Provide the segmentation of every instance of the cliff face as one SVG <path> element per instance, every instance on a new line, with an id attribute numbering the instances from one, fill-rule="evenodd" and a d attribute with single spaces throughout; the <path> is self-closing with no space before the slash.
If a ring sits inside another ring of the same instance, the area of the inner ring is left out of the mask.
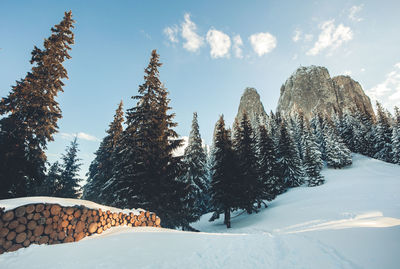
<path id="1" fill-rule="evenodd" d="M 352 110 L 358 108 L 374 117 L 372 106 L 369 97 L 366 96 L 359 83 L 355 81 L 348 76 L 339 76 L 331 78 L 328 71 L 325 67 L 313 66 L 308 67 L 300 67 L 289 77 L 281 88 L 277 111 L 283 114 L 290 113 L 300 108 L 308 119 L 312 116 L 313 111 L 331 114 L 332 112 L 341 113 L 346 110 Z"/>
<path id="2" fill-rule="evenodd" d="M 262 103 L 261 104 L 260 96 L 254 88 L 246 88 L 241 98 L 236 118 L 240 121 L 244 112 L 246 112 L 248 116 L 253 127 L 257 127 L 259 123 L 265 123 L 267 116 Z"/>

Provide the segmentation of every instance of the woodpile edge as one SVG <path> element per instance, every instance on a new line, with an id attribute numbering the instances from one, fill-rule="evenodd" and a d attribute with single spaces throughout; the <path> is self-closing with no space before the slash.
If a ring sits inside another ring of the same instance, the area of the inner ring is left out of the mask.
<path id="1" fill-rule="evenodd" d="M 84 206 L 77 206 L 69 207 L 56 204 L 40 203 L 24 205 L 8 211 L 0 207 L 0 254 L 15 251 L 21 248 L 30 246 L 32 244 L 54 244 L 75 242 L 93 234 L 100 234 L 104 231 L 113 227 L 120 226 L 137 227 L 141 226 L 160 227 L 161 220 L 156 214 L 146 211 L 140 211 L 139 216 L 132 213 L 127 214 L 120 212 L 105 211 L 101 209 L 91 209 Z"/>

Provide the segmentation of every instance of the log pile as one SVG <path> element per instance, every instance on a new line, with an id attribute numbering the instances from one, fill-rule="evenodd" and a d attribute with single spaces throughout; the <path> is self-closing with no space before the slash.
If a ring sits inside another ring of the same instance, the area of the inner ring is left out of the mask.
<path id="1" fill-rule="evenodd" d="M 15 251 L 21 248 L 26 247 L 32 244 L 55 244 L 72 242 L 76 242 L 87 236 L 94 234 L 100 234 L 108 229 L 112 227 L 119 226 L 137 227 L 141 226 L 160 227 L 160 218 L 153 213 L 146 211 L 140 211 L 139 216 L 132 213 L 127 214 L 120 212 L 112 212 L 99 209 L 92 209 L 82 206 L 66 207 L 56 204 L 29 204 L 7 211 L 0 207 L 0 253 Z"/>

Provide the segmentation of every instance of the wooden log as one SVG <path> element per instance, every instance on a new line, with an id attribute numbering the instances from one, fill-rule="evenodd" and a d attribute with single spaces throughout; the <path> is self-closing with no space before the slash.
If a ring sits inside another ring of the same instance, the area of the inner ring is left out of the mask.
<path id="1" fill-rule="evenodd" d="M 27 236 L 28 235 L 24 232 L 20 233 L 16 236 L 15 240 L 16 242 L 17 243 L 22 243 L 26 240 Z"/>
<path id="2" fill-rule="evenodd" d="M 17 219 L 20 224 L 22 224 L 26 225 L 27 223 L 27 218 L 25 217 L 20 217 Z"/>
<path id="3" fill-rule="evenodd" d="M 65 243 L 69 243 L 74 242 L 74 238 L 71 236 L 69 236 L 65 238 L 63 242 Z"/>
<path id="4" fill-rule="evenodd" d="M 26 206 L 26 214 L 30 214 L 34 212 L 35 208 L 35 205 L 31 204 L 30 204 Z"/>
<path id="5" fill-rule="evenodd" d="M 8 226 L 8 227 L 10 230 L 14 230 L 19 224 L 18 220 L 14 220 L 10 222 Z"/>
<path id="6" fill-rule="evenodd" d="M 111 223 L 108 223 L 106 227 L 109 228 L 111 228 Z"/>
<path id="7" fill-rule="evenodd" d="M 16 232 L 14 231 L 10 231 L 7 236 L 8 237 L 6 237 L 8 241 L 10 241 L 14 240 L 14 239 L 16 236 Z"/>
<path id="8" fill-rule="evenodd" d="M 26 220 L 32 220 L 34 215 L 33 213 L 29 213 L 26 218 L 28 219 Z"/>
<path id="9" fill-rule="evenodd" d="M 77 233 L 83 232 L 83 231 L 85 228 L 85 223 L 82 221 L 80 221 L 76 224 L 75 231 Z"/>
<path id="10" fill-rule="evenodd" d="M 14 220 L 14 211 L 10 210 L 10 211 L 5 212 L 2 217 L 2 219 L 4 222 L 8 222 L 12 220 L 13 218 Z"/>
<path id="11" fill-rule="evenodd" d="M 20 206 L 22 207 L 19 207 L 15 209 L 15 216 L 18 218 L 24 216 L 26 212 L 26 207 L 24 206 Z"/>
<path id="12" fill-rule="evenodd" d="M 0 230 L 0 238 L 2 238 L 6 237 L 9 232 L 9 229 L 5 227 L 1 229 Z"/>
<path id="13" fill-rule="evenodd" d="M 43 204 L 37 204 L 35 208 L 35 211 L 38 213 L 42 212 L 45 208 L 45 205 Z"/>
<path id="14" fill-rule="evenodd" d="M 161 221 L 161 220 L 158 216 L 155 221 L 155 223 L 158 227 L 160 225 Z"/>
<path id="15" fill-rule="evenodd" d="M 63 220 L 61 223 L 61 227 L 64 228 L 66 228 L 69 224 L 70 223 L 66 220 Z"/>
<path id="16" fill-rule="evenodd" d="M 78 208 L 74 213 L 73 216 L 76 218 L 80 218 L 81 214 L 81 212 Z"/>
<path id="17" fill-rule="evenodd" d="M 98 215 L 98 212 L 96 210 L 92 210 L 92 216 L 94 216 Z"/>
<path id="18" fill-rule="evenodd" d="M 88 228 L 88 232 L 91 234 L 95 232 L 96 232 L 96 231 L 98 227 L 97 228 L 97 223 L 94 222 L 90 224 Z"/>
<path id="19" fill-rule="evenodd" d="M 148 218 L 150 217 L 150 212 L 148 211 L 145 212 L 145 217 Z"/>
<path id="20" fill-rule="evenodd" d="M 44 231 L 44 226 L 42 225 L 37 226 L 34 230 L 33 233 L 33 235 L 36 237 L 40 236 L 42 235 Z"/>
<path id="21" fill-rule="evenodd" d="M 86 235 L 82 232 L 78 232 L 80 233 L 77 233 L 74 235 L 75 241 L 78 241 L 84 238 L 85 236 Z"/>
<path id="22" fill-rule="evenodd" d="M 27 234 L 27 238 L 30 238 L 33 234 L 31 230 L 28 230 L 24 232 L 28 233 Z"/>
<path id="23" fill-rule="evenodd" d="M 87 213 L 82 213 L 81 217 L 80 218 L 81 221 L 85 222 L 86 221 L 88 217 Z"/>
<path id="24" fill-rule="evenodd" d="M 26 239 L 23 243 L 23 245 L 24 247 L 28 247 L 31 243 L 29 239 Z"/>
<path id="25" fill-rule="evenodd" d="M 28 222 L 27 226 L 29 230 L 34 230 L 37 226 L 37 222 L 33 220 L 32 220 Z"/>
<path id="26" fill-rule="evenodd" d="M 70 223 L 67 227 L 68 230 L 71 230 L 72 229 L 72 225 Z"/>
<path id="27" fill-rule="evenodd" d="M 73 215 L 68 215 L 68 218 L 67 218 L 70 222 L 73 218 Z"/>
<path id="28" fill-rule="evenodd" d="M 47 236 L 42 236 L 39 240 L 39 244 L 47 244 L 49 241 L 49 237 Z"/>
<path id="29" fill-rule="evenodd" d="M 103 232 L 103 229 L 104 228 L 100 227 L 97 229 L 97 233 L 100 234 Z"/>
<path id="30" fill-rule="evenodd" d="M 16 230 L 15 228 L 16 233 L 20 233 L 25 231 L 26 230 L 26 226 L 22 224 L 19 224 L 16 228 Z"/>
<path id="31" fill-rule="evenodd" d="M 50 211 L 50 212 L 52 216 L 56 216 L 60 214 L 61 210 L 61 206 L 55 204 L 51 206 Z"/>
<path id="32" fill-rule="evenodd" d="M 5 241 L 3 245 L 3 247 L 6 251 L 7 250 L 13 245 L 12 241 Z"/>
<path id="33" fill-rule="evenodd" d="M 45 204 L 45 210 L 46 210 L 50 211 L 52 204 Z"/>
<path id="34" fill-rule="evenodd" d="M 53 232 L 53 228 L 52 225 L 46 225 L 44 230 L 44 234 L 49 235 Z"/>
<path id="35" fill-rule="evenodd" d="M 73 207 L 68 207 L 67 209 L 66 207 L 66 212 L 64 212 L 68 215 L 73 215 L 75 210 Z"/>
<path id="36" fill-rule="evenodd" d="M 46 219 L 50 217 L 50 211 L 48 210 L 44 210 L 42 213 L 42 214 Z"/>
<path id="37" fill-rule="evenodd" d="M 41 214 L 39 213 L 35 213 L 33 217 L 33 220 L 37 220 L 36 221 L 40 219 L 41 218 Z"/>
<path id="38" fill-rule="evenodd" d="M 154 214 L 151 214 L 151 219 L 154 223 L 156 219 L 156 214 L 152 213 Z"/>
<path id="39" fill-rule="evenodd" d="M 60 217 L 57 215 L 56 214 L 53 218 L 53 222 L 58 222 L 58 221 Z"/>
<path id="40" fill-rule="evenodd" d="M 8 252 L 12 252 L 16 251 L 21 248 L 22 248 L 24 247 L 20 244 L 15 244 L 11 246 L 8 250 Z"/>
<path id="41" fill-rule="evenodd" d="M 114 220 L 116 219 L 112 219 L 111 221 L 111 225 L 114 226 L 115 226 L 116 221 Z"/>
<path id="42" fill-rule="evenodd" d="M 58 239 L 60 240 L 64 240 L 66 237 L 66 235 L 64 231 L 62 231 L 58 233 Z"/>
<path id="43" fill-rule="evenodd" d="M 51 218 L 47 218 L 45 224 L 48 225 L 49 225 L 53 223 L 53 219 Z"/>
<path id="44" fill-rule="evenodd" d="M 29 239 L 31 242 L 35 242 L 36 241 L 36 237 L 32 235 Z"/>
<path id="45" fill-rule="evenodd" d="M 68 215 L 64 214 L 63 216 L 62 214 L 62 220 L 67 220 L 68 219 Z"/>
<path id="46" fill-rule="evenodd" d="M 53 230 L 53 232 L 49 235 L 51 239 L 56 240 L 58 239 L 58 233 L 57 232 Z"/>
<path id="47" fill-rule="evenodd" d="M 141 226 L 144 227 L 146 226 L 146 222 L 142 222 Z"/>

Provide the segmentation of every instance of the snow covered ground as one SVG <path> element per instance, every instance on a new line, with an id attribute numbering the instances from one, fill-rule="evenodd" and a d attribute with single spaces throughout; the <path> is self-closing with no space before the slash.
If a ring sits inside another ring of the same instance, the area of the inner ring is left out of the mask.
<path id="1" fill-rule="evenodd" d="M 201 233 L 184 232 L 166 229 L 117 227 L 100 234 L 86 238 L 79 242 L 49 246 L 45 245 L 36 245 L 10 253 L 0 255 L 0 268 L 184 268 L 400 268 L 400 256 L 398 252 L 400 248 L 400 167 L 364 157 L 355 154 L 353 166 L 342 170 L 326 169 L 322 171 L 327 181 L 324 185 L 313 188 L 302 187 L 290 190 L 269 204 L 268 208 L 257 214 L 249 215 L 236 211 L 232 220 L 232 229 L 227 230 L 220 219 L 212 223 L 208 222 L 209 215 L 205 216 L 193 226 L 202 231 Z M 0 205 L 13 207 L 17 205 L 7 205 L 3 199 Z"/>

